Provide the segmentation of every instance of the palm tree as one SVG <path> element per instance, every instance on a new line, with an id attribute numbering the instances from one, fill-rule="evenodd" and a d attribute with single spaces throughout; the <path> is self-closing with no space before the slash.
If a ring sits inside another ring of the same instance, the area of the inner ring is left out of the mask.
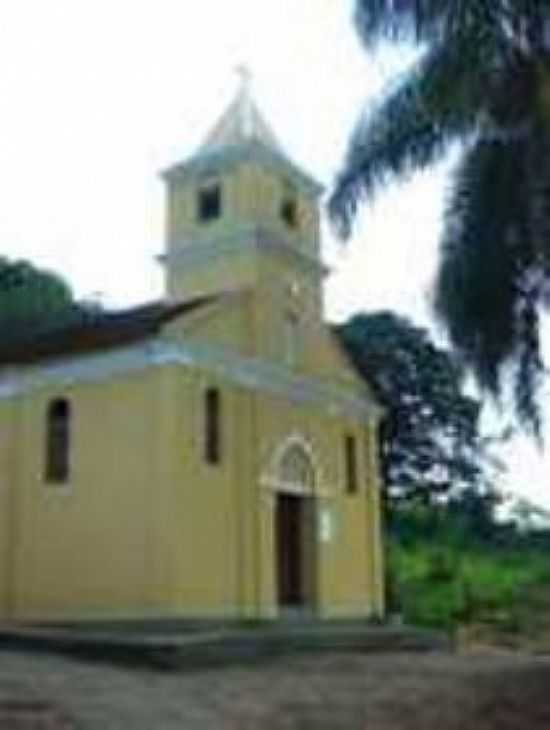
<path id="1" fill-rule="evenodd" d="M 497 396 L 511 375 L 519 420 L 539 435 L 541 427 L 536 393 L 544 371 L 540 350 L 539 316 L 544 307 L 550 305 L 550 0 L 356 0 L 355 25 L 368 51 L 381 40 L 414 42 L 422 50 L 418 61 L 369 114 L 362 115 L 352 135 L 346 159 L 329 202 L 330 214 L 342 239 L 350 235 L 358 206 L 392 179 L 434 164 L 459 142 L 462 156 L 454 171 L 445 211 L 434 305 L 462 362 L 471 368 L 481 386 Z"/>

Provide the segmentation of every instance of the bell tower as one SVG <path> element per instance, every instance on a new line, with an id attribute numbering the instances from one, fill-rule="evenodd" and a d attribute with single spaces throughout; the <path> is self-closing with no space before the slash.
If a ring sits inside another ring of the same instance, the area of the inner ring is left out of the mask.
<path id="1" fill-rule="evenodd" d="M 265 305 L 269 301 L 274 307 L 293 300 L 297 307 L 320 321 L 322 317 L 322 281 L 325 271 L 320 258 L 320 219 L 319 198 L 323 187 L 291 161 L 256 105 L 252 95 L 250 73 L 240 68 L 240 83 L 236 96 L 194 155 L 164 172 L 167 189 L 166 240 L 164 257 L 166 296 L 175 300 L 223 291 L 245 289 L 252 290 Z"/>

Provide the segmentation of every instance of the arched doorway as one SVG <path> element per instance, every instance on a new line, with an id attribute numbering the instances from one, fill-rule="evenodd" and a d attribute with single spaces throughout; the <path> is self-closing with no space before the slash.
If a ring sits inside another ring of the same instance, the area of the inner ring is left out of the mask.
<path id="1" fill-rule="evenodd" d="M 277 492 L 275 522 L 276 538 L 276 578 L 278 605 L 283 612 L 301 612 L 313 609 L 316 601 L 316 514 L 314 497 L 315 481 L 315 472 L 310 456 L 301 444 L 293 443 L 286 448 L 278 463 L 276 483 Z"/>

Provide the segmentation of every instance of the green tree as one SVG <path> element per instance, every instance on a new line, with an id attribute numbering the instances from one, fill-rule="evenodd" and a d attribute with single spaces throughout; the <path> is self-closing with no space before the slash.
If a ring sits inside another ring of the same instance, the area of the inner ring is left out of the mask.
<path id="1" fill-rule="evenodd" d="M 487 457 L 486 440 L 479 434 L 480 403 L 462 392 L 462 373 L 449 353 L 435 346 L 426 331 L 413 325 L 410 321 L 391 312 L 358 314 L 335 330 L 356 366 L 388 411 L 380 431 L 380 453 L 389 502 L 403 504 L 420 500 L 427 504 L 437 502 L 440 498 L 468 490 L 483 494 L 491 492 L 493 468 Z"/>
<path id="2" fill-rule="evenodd" d="M 27 261 L 11 261 L 0 257 L 0 330 L 6 335 L 15 335 L 29 329 L 34 330 L 52 324 L 56 324 L 69 317 L 78 310 L 70 286 L 57 275 L 37 268 Z"/>
<path id="3" fill-rule="evenodd" d="M 381 41 L 416 43 L 420 50 L 419 59 L 368 114 L 362 115 L 351 138 L 347 157 L 331 198 L 330 212 L 342 237 L 349 236 L 358 206 L 392 179 L 433 164 L 459 142 L 462 155 L 454 173 L 446 207 L 435 298 L 437 313 L 447 327 L 450 339 L 464 363 L 471 367 L 483 389 L 498 396 L 510 375 L 518 419 L 537 433 L 541 432 L 537 393 L 544 370 L 540 351 L 539 316 L 550 301 L 550 2 L 543 0 L 356 0 L 355 26 L 368 51 Z"/>

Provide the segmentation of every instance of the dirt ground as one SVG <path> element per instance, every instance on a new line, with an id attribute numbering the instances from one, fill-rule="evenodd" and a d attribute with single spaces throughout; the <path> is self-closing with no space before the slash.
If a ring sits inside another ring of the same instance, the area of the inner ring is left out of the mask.
<path id="1" fill-rule="evenodd" d="M 96 730 L 199 730 L 470 730 L 548 730 L 550 726 L 550 658 L 478 655 L 454 656 L 441 654 L 355 655 L 319 655 L 280 660 L 270 664 L 192 673 L 171 673 L 116 668 L 50 656 L 0 652 L 0 730 L 64 730 L 69 728 Z M 23 702 L 36 707 L 47 706 L 49 715 L 43 722 L 2 717 L 2 708 L 12 708 Z"/>

